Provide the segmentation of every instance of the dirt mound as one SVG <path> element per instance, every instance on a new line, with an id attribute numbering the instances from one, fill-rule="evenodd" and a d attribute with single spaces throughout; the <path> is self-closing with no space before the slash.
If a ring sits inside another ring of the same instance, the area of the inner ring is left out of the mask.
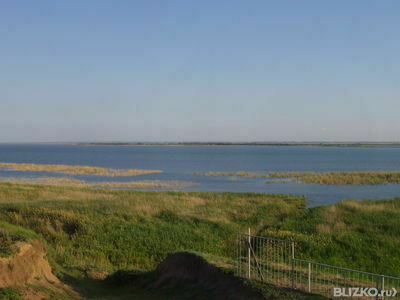
<path id="1" fill-rule="evenodd" d="M 73 291 L 65 285 L 61 283 L 57 277 L 52 272 L 52 270 L 48 262 L 45 257 L 46 253 L 43 245 L 39 242 L 36 241 L 31 243 L 27 243 L 19 242 L 14 245 L 16 254 L 6 258 L 0 258 L 0 288 L 15 287 L 22 291 L 24 299 L 42 299 L 47 298 L 48 295 L 45 291 L 47 290 L 62 294 L 67 294 L 76 297 Z M 40 287 L 35 289 L 34 287 Z"/>
<path id="2" fill-rule="evenodd" d="M 156 289 L 160 289 L 172 287 L 185 287 L 190 293 L 196 290 L 203 291 L 204 298 L 211 299 L 229 299 L 233 300 L 240 299 L 264 299 L 262 295 L 245 285 L 242 280 L 231 275 L 223 271 L 219 268 L 210 264 L 203 258 L 194 254 L 183 252 L 171 254 L 157 267 L 155 273 L 155 281 L 151 283 L 148 287 Z M 204 299 L 200 296 L 193 299 Z"/>

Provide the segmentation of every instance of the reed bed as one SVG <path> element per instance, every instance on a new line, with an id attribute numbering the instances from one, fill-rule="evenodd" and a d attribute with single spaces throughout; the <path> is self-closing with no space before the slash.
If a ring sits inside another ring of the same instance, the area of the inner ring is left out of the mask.
<path id="1" fill-rule="evenodd" d="M 28 184 L 47 185 L 64 186 L 87 187 L 87 183 L 84 181 L 70 178 L 50 177 L 39 177 L 35 178 L 25 177 L 0 177 L 0 182 L 6 183 L 23 184 Z"/>
<path id="2" fill-rule="evenodd" d="M 166 189 L 181 189 L 197 185 L 191 182 L 175 181 L 134 181 L 132 182 L 105 182 L 89 184 L 88 183 L 89 187 L 100 188 L 109 188 L 124 189 L 128 188 L 141 189 L 155 188 Z"/>
<path id="3" fill-rule="evenodd" d="M 268 174 L 270 178 L 290 178 L 294 181 L 309 184 L 332 185 L 373 185 L 396 184 L 400 184 L 400 172 L 371 171 L 367 172 L 329 172 L 325 173 L 307 172 L 294 172 L 272 173 Z"/>
<path id="4" fill-rule="evenodd" d="M 267 178 L 268 176 L 269 175 L 259 173 L 242 171 L 237 171 L 239 172 L 198 172 L 194 173 L 197 175 L 208 176 L 219 176 L 238 177 L 259 178 Z"/>
<path id="5" fill-rule="evenodd" d="M 130 169 L 112 169 L 96 167 L 86 166 L 55 165 L 38 164 L 12 163 L 0 163 L 0 167 L 22 172 L 41 172 L 60 173 L 72 175 L 91 175 L 95 176 L 118 177 L 130 177 L 142 175 L 155 174 L 162 173 L 162 170 L 152 170 Z"/>
<path id="6" fill-rule="evenodd" d="M 79 187 L 96 188 L 126 189 L 148 189 L 152 188 L 167 189 L 181 189 L 189 187 L 196 185 L 196 184 L 191 182 L 175 181 L 152 181 L 148 180 L 144 181 L 118 182 L 99 182 L 89 183 L 82 180 L 75 179 L 71 178 L 55 177 L 41 177 L 35 178 L 19 177 L 0 177 L 0 182 L 9 183 L 19 184 L 42 185 L 65 186 Z"/>

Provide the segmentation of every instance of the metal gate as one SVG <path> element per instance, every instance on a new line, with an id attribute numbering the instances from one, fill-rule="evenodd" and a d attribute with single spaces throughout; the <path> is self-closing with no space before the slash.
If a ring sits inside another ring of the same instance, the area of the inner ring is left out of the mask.
<path id="1" fill-rule="evenodd" d="M 292 287 L 294 276 L 293 278 L 292 266 L 294 255 L 295 244 L 293 242 L 266 237 L 253 236 L 248 234 L 238 234 L 237 253 L 237 275 L 249 279 L 269 283 L 280 286 L 288 287 Z"/>
<path id="2" fill-rule="evenodd" d="M 371 273 L 345 268 L 333 266 L 295 258 L 295 252 L 296 246 L 295 242 L 267 237 L 254 236 L 250 234 L 237 234 L 237 267 L 236 272 L 238 276 L 252 280 L 272 284 L 277 286 L 290 288 L 312 293 L 323 295 L 331 298 L 335 296 L 335 291 L 346 294 L 358 299 L 400 299 L 400 278 L 384 275 Z M 366 288 L 371 289 L 379 294 L 372 296 L 365 297 L 363 296 L 359 297 L 353 296 L 357 289 L 364 289 Z"/>

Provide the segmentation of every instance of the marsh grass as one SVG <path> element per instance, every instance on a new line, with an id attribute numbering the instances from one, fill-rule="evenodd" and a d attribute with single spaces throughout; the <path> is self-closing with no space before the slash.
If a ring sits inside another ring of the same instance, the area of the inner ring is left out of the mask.
<path id="1" fill-rule="evenodd" d="M 162 170 L 151 170 L 129 169 L 119 169 L 121 170 L 86 166 L 55 165 L 33 164 L 2 163 L 0 163 L 0 167 L 22 172 L 43 172 L 60 173 L 72 175 L 91 175 L 95 176 L 118 177 L 130 177 L 142 175 L 155 174 L 162 173 Z"/>
<path id="2" fill-rule="evenodd" d="M 249 226 L 255 234 L 296 241 L 297 257 L 334 265 L 396 276 L 400 276 L 400 199 L 381 201 L 347 201 L 328 206 L 306 209 L 306 198 L 286 195 L 271 195 L 247 193 L 150 192 L 105 190 L 88 188 L 1 183 L 0 188 L 0 222 L 22 227 L 34 232 L 47 241 L 48 255 L 60 276 L 64 274 L 77 279 L 94 274 L 110 274 L 118 270 L 132 270 L 147 271 L 152 269 L 170 253 L 180 251 L 191 251 L 214 257 L 235 258 L 235 232 L 245 232 Z"/>
<path id="3" fill-rule="evenodd" d="M 372 185 L 395 184 L 400 184 L 400 172 L 390 172 L 380 171 L 374 172 L 330 172 L 326 173 L 306 172 L 294 172 L 274 173 L 270 173 L 269 176 L 271 178 L 290 178 L 298 182 L 309 184 L 332 185 Z"/>
<path id="4" fill-rule="evenodd" d="M 198 175 L 207 176 L 219 176 L 238 177 L 259 178 L 264 178 L 268 177 L 268 175 L 251 172 L 240 171 L 236 172 L 197 172 L 194 174 Z"/>
<path id="5" fill-rule="evenodd" d="M 234 233 L 238 231 L 243 232 L 249 227 L 261 229 L 268 223 L 272 224 L 285 216 L 289 215 L 305 205 L 305 198 L 279 195 L 220 193 L 150 192 L 105 190 L 71 187 L 32 185 L 25 185 L 2 183 L 0 187 L 0 220 L 32 230 L 44 238 L 49 246 L 49 255 L 62 270 L 82 275 L 97 272 L 111 272 L 122 269 L 151 270 L 169 253 L 179 251 L 191 251 L 229 258 L 234 252 Z"/>
<path id="6" fill-rule="evenodd" d="M 298 243 L 298 257 L 328 264 L 382 274 L 400 277 L 400 198 L 391 200 L 369 201 L 345 201 L 332 205 L 297 211 L 297 215 L 292 215 L 263 230 L 260 234 L 279 238 L 293 240 Z"/>
<path id="7" fill-rule="evenodd" d="M 32 184 L 53 185 L 68 186 L 85 187 L 87 186 L 86 182 L 81 180 L 71 178 L 63 177 L 0 177 L 0 182 L 6 183 L 27 184 Z"/>
<path id="8" fill-rule="evenodd" d="M 292 181 L 289 179 L 272 179 L 274 180 L 269 179 L 271 180 L 267 180 L 264 182 L 268 184 L 279 183 L 287 183 Z"/>
<path id="9" fill-rule="evenodd" d="M 181 189 L 194 186 L 197 184 L 191 182 L 175 181 L 133 181 L 131 182 L 109 182 L 89 183 L 87 186 L 97 188 L 108 188 L 125 189 L 129 188 L 138 189 L 148 189 L 152 188 L 167 189 Z"/>
<path id="10" fill-rule="evenodd" d="M 394 184 L 400 184 L 400 172 L 371 171 L 369 172 L 328 172 L 324 173 L 310 172 L 272 172 L 268 174 L 264 174 L 251 172 L 241 172 L 196 172 L 197 175 L 216 177 L 221 176 L 225 176 L 229 177 L 229 180 L 236 180 L 241 177 L 254 178 L 269 178 L 264 182 L 269 183 L 283 183 L 292 181 L 309 184 L 332 185 L 371 185 Z"/>
<path id="11" fill-rule="evenodd" d="M 196 184 L 191 182 L 175 181 L 152 181 L 148 180 L 144 181 L 116 182 L 99 182 L 89 183 L 82 180 L 75 179 L 71 178 L 59 177 L 38 177 L 34 178 L 20 177 L 0 177 L 0 182 L 8 183 L 23 184 L 37 184 L 44 185 L 67 186 L 79 187 L 96 188 L 128 189 L 150 189 L 154 188 L 163 189 L 181 189 L 189 187 L 196 185 Z"/>

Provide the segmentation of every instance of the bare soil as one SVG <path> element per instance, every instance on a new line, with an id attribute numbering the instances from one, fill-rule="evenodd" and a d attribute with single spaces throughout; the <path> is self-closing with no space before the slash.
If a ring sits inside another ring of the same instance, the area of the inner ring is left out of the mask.
<path id="1" fill-rule="evenodd" d="M 16 249 L 16 253 L 9 257 L 5 258 L 0 258 L 0 288 L 4 288 L 11 287 L 16 288 L 21 291 L 24 299 L 32 299 L 32 300 L 48 298 L 47 290 L 73 298 L 75 299 L 80 297 L 74 291 L 60 281 L 52 272 L 52 270 L 46 258 L 46 253 L 42 243 L 35 241 L 31 243 L 19 242 L 14 245 Z"/>

